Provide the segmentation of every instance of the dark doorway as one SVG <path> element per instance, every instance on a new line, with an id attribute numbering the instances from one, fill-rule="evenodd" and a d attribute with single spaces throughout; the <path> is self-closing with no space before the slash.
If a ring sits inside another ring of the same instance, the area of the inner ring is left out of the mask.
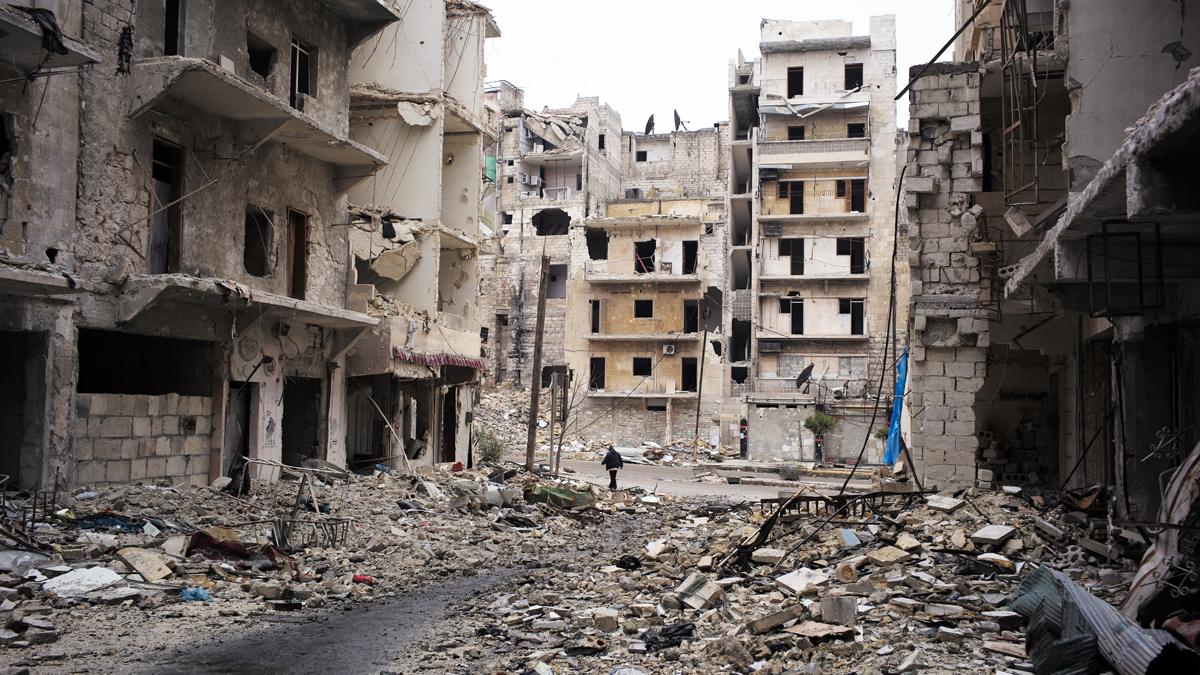
<path id="1" fill-rule="evenodd" d="M 793 98 L 803 95 L 804 75 L 804 71 L 803 67 L 789 67 L 787 70 L 787 98 Z"/>
<path id="2" fill-rule="evenodd" d="M 850 314 L 850 335 L 864 335 L 864 299 L 844 299 L 839 299 L 839 314 Z"/>
<path id="3" fill-rule="evenodd" d="M 786 257 L 790 259 L 789 271 L 790 275 L 797 276 L 803 275 L 805 271 L 804 244 L 804 238 L 781 238 L 779 241 L 779 249 L 780 257 Z"/>
<path id="4" fill-rule="evenodd" d="M 688 275 L 696 273 L 698 254 L 698 241 L 691 240 L 682 242 L 683 250 L 683 265 L 682 274 Z"/>
<path id="5" fill-rule="evenodd" d="M 285 464 L 300 466 L 305 459 L 322 458 L 320 432 L 322 414 L 322 380 L 314 378 L 287 377 L 284 384 L 282 420 L 282 456 Z"/>
<path id="6" fill-rule="evenodd" d="M 693 392 L 697 391 L 697 358 L 686 357 L 681 360 L 681 389 L 684 391 Z"/>
<path id="7" fill-rule="evenodd" d="M 20 479 L 26 416 L 26 365 L 29 354 L 30 333 L 0 332 L 0 472 L 11 477 L 13 482 L 27 488 Z M 10 484 L 10 489 L 16 485 Z"/>
<path id="8" fill-rule="evenodd" d="M 602 300 L 591 300 L 591 333 L 598 334 L 602 332 L 603 302 Z"/>
<path id="9" fill-rule="evenodd" d="M 734 362 L 743 362 L 749 360 L 750 353 L 751 331 L 751 322 L 747 320 L 732 319 L 732 338 L 730 359 Z"/>
<path id="10" fill-rule="evenodd" d="M 790 302 L 790 316 L 791 320 L 790 325 L 790 332 L 794 335 L 803 335 L 804 318 L 803 316 L 804 310 L 803 300 L 797 299 Z"/>
<path id="11" fill-rule="evenodd" d="M 443 394 L 439 462 L 454 462 L 456 458 L 458 415 L 458 397 L 459 387 L 451 387 Z"/>
<path id="12" fill-rule="evenodd" d="M 289 296 L 301 300 L 305 299 L 307 270 L 308 215 L 297 211 L 289 210 L 288 214 L 289 226 Z"/>
<path id="13" fill-rule="evenodd" d="M 180 268 L 182 224 L 181 219 L 182 208 L 180 203 L 183 187 L 183 155 L 181 147 L 155 138 L 152 153 L 152 194 L 149 238 L 146 258 L 149 274 L 161 274 L 177 272 Z"/>
<path id="14" fill-rule="evenodd" d="M 375 462 L 394 466 L 394 457 L 399 451 L 384 418 L 380 414 L 379 409 L 389 416 L 396 427 L 403 429 L 403 412 L 396 404 L 397 397 L 392 376 L 387 374 L 348 378 L 346 391 L 347 407 L 346 435 L 347 455 L 352 470 Z"/>
<path id="15" fill-rule="evenodd" d="M 589 376 L 588 387 L 592 390 L 601 390 L 605 388 L 605 359 L 601 357 L 591 357 L 589 363 Z"/>
<path id="16" fill-rule="evenodd" d="M 859 63 L 857 64 L 845 64 L 844 69 L 844 89 L 849 91 L 863 87 L 863 64 Z"/>
<path id="17" fill-rule="evenodd" d="M 683 300 L 683 333 L 696 333 L 699 329 L 699 301 L 695 300 Z"/>
<path id="18" fill-rule="evenodd" d="M 609 235 L 607 231 L 601 229 L 591 228 L 585 229 L 585 239 L 590 260 L 606 260 L 608 257 Z"/>
<path id="19" fill-rule="evenodd" d="M 227 399 L 225 427 L 225 453 L 228 458 L 250 457 L 250 431 L 252 400 L 257 392 L 257 384 L 250 382 L 240 382 L 230 381 Z"/>
<path id="20" fill-rule="evenodd" d="M 865 185 L 866 181 L 862 179 L 855 179 L 850 181 L 851 192 L 850 197 L 850 210 L 854 212 L 865 212 Z"/>
<path id="21" fill-rule="evenodd" d="M 538 236 L 549 236 L 566 235 L 571 221 L 570 217 L 563 209 L 551 208 L 540 211 L 532 217 L 532 222 Z"/>

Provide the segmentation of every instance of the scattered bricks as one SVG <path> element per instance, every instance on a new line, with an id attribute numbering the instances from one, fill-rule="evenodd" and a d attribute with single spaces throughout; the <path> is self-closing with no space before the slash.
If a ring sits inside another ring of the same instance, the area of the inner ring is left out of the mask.
<path id="1" fill-rule="evenodd" d="M 983 545 L 999 545 L 1015 534 L 1015 528 L 1003 525 L 990 524 L 984 527 L 972 534 L 970 537 L 973 542 Z"/>
<path id="2" fill-rule="evenodd" d="M 1020 627 L 1024 621 L 1021 615 L 1016 612 L 1005 610 L 982 611 L 982 616 L 986 619 L 994 622 L 999 625 L 1001 629 L 1006 630 L 1014 629 Z"/>
<path id="3" fill-rule="evenodd" d="M 990 485 L 994 480 L 994 476 L 993 471 L 986 469 L 977 469 L 977 480 L 982 483 Z"/>
<path id="4" fill-rule="evenodd" d="M 130 436 L 132 429 L 132 417 L 120 416 L 118 417 L 105 417 L 101 423 L 100 436 L 107 438 L 122 438 Z"/>
<path id="5" fill-rule="evenodd" d="M 709 580 L 707 576 L 697 573 L 691 573 L 675 591 L 683 602 L 694 609 L 707 609 L 721 603 L 724 598 L 724 593 L 721 587 Z"/>
<path id="6" fill-rule="evenodd" d="M 944 626 L 939 626 L 936 635 L 936 639 L 940 642 L 960 643 L 964 641 L 965 635 L 964 631 L 957 629 Z"/>
<path id="7" fill-rule="evenodd" d="M 926 603 L 923 610 L 935 619 L 956 619 L 962 617 L 965 613 L 964 608 L 957 605 L 933 603 Z"/>
<path id="8" fill-rule="evenodd" d="M 620 625 L 620 614 L 618 610 L 604 607 L 606 608 L 596 608 L 591 611 L 594 627 L 598 630 L 608 633 L 612 633 L 619 629 Z"/>
<path id="9" fill-rule="evenodd" d="M 1064 532 L 1059 528 L 1048 521 L 1039 518 L 1034 521 L 1035 527 L 1051 540 L 1060 541 L 1064 538 Z"/>
<path id="10" fill-rule="evenodd" d="M 773 565 L 778 563 L 787 554 L 783 549 L 771 548 L 758 548 L 751 555 L 752 561 L 757 563 Z"/>
<path id="11" fill-rule="evenodd" d="M 837 597 L 823 597 L 820 604 L 821 612 L 821 620 L 826 623 L 853 627 L 856 623 L 857 600 L 853 597 L 841 596 Z"/>
<path id="12" fill-rule="evenodd" d="M 873 563 L 879 566 L 889 566 L 905 562 L 911 558 L 910 554 L 899 548 L 892 546 L 887 546 L 871 552 L 867 554 L 867 558 Z"/>
<path id="13" fill-rule="evenodd" d="M 1078 541 L 1079 546 L 1091 552 L 1111 560 L 1116 560 L 1119 555 L 1119 550 L 1113 546 L 1108 546 L 1102 543 L 1089 538 L 1080 538 Z"/>
<path id="14" fill-rule="evenodd" d="M 803 605 L 796 605 L 755 620 L 747 624 L 747 629 L 752 633 L 756 635 L 762 634 L 770 631 L 794 619 L 798 618 L 804 613 L 804 609 Z"/>

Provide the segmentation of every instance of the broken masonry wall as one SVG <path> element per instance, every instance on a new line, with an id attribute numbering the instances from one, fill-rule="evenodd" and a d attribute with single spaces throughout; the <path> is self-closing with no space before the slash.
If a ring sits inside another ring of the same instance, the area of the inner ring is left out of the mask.
<path id="1" fill-rule="evenodd" d="M 1135 123 L 1162 94 L 1185 80 L 1190 70 L 1200 64 L 1200 15 L 1186 3 L 1167 0 L 1133 3 L 1116 0 L 1095 0 L 1087 3 L 1055 3 L 1057 27 L 1065 26 L 1066 34 L 1057 35 L 1056 48 L 1065 59 L 1065 76 L 1071 100 L 1071 112 L 1066 119 L 1065 153 L 1072 191 L 1082 190 L 1123 141 L 1128 127 Z"/>
<path id="2" fill-rule="evenodd" d="M 649 136 L 624 131 L 621 136 L 621 190 L 623 194 L 632 189 L 640 190 L 641 199 L 681 199 L 723 195 L 726 189 L 728 160 L 721 131 L 716 128 L 706 128 L 693 131 L 680 131 Z M 646 152 L 647 161 L 636 161 L 639 152 Z"/>
<path id="3" fill-rule="evenodd" d="M 295 38 L 311 46 L 316 52 L 316 95 L 305 100 L 303 112 L 344 136 L 349 130 L 349 95 L 346 83 L 346 70 L 352 46 L 344 20 L 322 3 L 292 2 L 285 0 L 251 0 L 246 2 L 228 3 L 217 0 L 189 0 L 182 4 L 184 16 L 179 55 L 185 58 L 206 59 L 219 64 L 223 58 L 231 60 L 237 76 L 263 88 L 282 101 L 289 101 L 291 44 Z M 85 7 L 86 42 L 111 59 L 103 70 L 112 74 L 118 51 L 116 41 L 120 31 L 133 16 L 134 61 L 163 57 L 165 18 L 163 3 L 137 3 L 132 0 L 98 0 Z M 265 78 L 251 70 L 247 43 L 247 33 L 252 34 L 275 50 L 269 75 Z M 111 39 L 113 49 L 103 48 Z"/>
<path id="4" fill-rule="evenodd" d="M 78 483 L 89 485 L 167 479 L 178 485 L 204 486 L 208 484 L 209 458 L 209 437 L 212 426 L 212 397 L 169 395 L 160 396 L 80 393 L 76 395 L 75 439 Z"/>
<path id="5" fill-rule="evenodd" d="M 72 270 L 74 260 L 69 242 L 75 230 L 79 135 L 79 85 L 75 77 L 44 77 L 26 80 L 19 73 L 0 65 L 0 120 L 0 137 L 9 143 L 7 150 L 0 148 L 0 249 L 39 265 L 54 265 L 61 269 Z M 56 18 L 65 36 L 80 36 L 82 31 L 82 11 L 74 7 L 62 7 Z"/>
<path id="6" fill-rule="evenodd" d="M 913 415 L 912 446 L 913 460 L 924 481 L 939 485 L 972 485 L 976 479 L 977 432 L 975 402 L 987 372 L 987 348 L 991 341 L 978 258 L 971 253 L 969 236 L 977 221 L 969 210 L 971 198 L 983 189 L 982 137 L 979 114 L 980 78 L 977 64 L 936 64 L 910 88 L 909 148 L 904 200 L 908 213 L 908 246 L 911 270 L 911 315 L 913 335 L 909 375 Z M 959 153 L 963 170 L 959 177 L 952 176 L 948 167 Z"/>
<path id="7" fill-rule="evenodd" d="M 473 133 L 460 134 L 447 134 L 443 140 L 442 177 L 442 197 L 441 220 L 443 226 L 468 238 L 477 237 L 479 233 L 480 195 L 480 166 L 482 158 L 481 134 Z"/>
<path id="8" fill-rule="evenodd" d="M 9 485 L 30 489 L 50 485 L 57 475 L 65 485 L 74 481 L 75 472 L 72 427 L 75 418 L 74 399 L 77 370 L 75 358 L 76 336 L 72 318 L 74 308 L 70 301 L 9 296 L 0 301 L 0 334 L 10 348 L 0 357 L 5 365 L 5 395 L 0 398 L 0 417 L 4 417 L 4 462 L 11 479 Z M 19 354 L 13 348 L 15 343 L 24 347 Z"/>
<path id="9" fill-rule="evenodd" d="M 818 410 L 814 403 L 788 402 L 781 400 L 774 402 L 750 402 L 748 413 L 748 458 L 760 461 L 780 461 L 791 463 L 816 461 L 815 437 L 812 431 L 804 427 L 804 422 Z M 885 448 L 883 441 L 874 438 L 869 429 L 873 404 L 836 402 L 826 412 L 836 418 L 836 426 L 823 436 L 822 462 L 853 463 L 862 449 L 864 464 L 879 464 Z"/>
<path id="10" fill-rule="evenodd" d="M 151 199 L 150 188 L 153 139 L 157 137 L 180 146 L 183 154 L 183 194 L 194 193 L 182 202 L 181 272 L 199 276 L 232 279 L 254 289 L 287 295 L 287 279 L 282 265 L 288 209 L 309 214 L 309 238 L 307 300 L 330 306 L 344 307 L 346 246 L 344 198 L 333 191 L 333 167 L 270 141 L 238 158 L 247 148 L 230 140 L 244 137 L 242 126 L 179 103 L 160 101 L 155 111 L 130 120 L 127 115 L 145 102 L 133 100 L 139 84 L 139 67 L 135 64 L 132 75 L 120 75 L 115 68 L 95 68 L 80 76 L 86 103 L 81 121 L 81 163 L 90 169 L 81 176 L 79 195 L 79 230 L 73 245 L 80 264 L 90 275 L 114 281 L 122 270 L 144 273 Z M 319 93 L 328 112 L 314 111 L 313 116 L 345 131 L 348 125 L 345 71 L 336 65 L 346 57 L 344 29 L 329 13 L 293 8 L 294 3 L 273 2 L 260 5 L 261 13 L 215 13 L 221 23 L 206 29 L 203 16 L 188 24 L 184 46 L 185 57 L 217 58 L 221 44 L 206 44 L 205 29 L 244 36 L 243 22 L 267 21 L 265 14 L 304 22 L 291 25 L 313 31 L 317 46 L 329 49 L 319 67 Z M 120 32 L 130 18 L 129 2 L 91 2 L 84 9 L 85 40 L 102 53 L 118 54 Z M 245 271 L 242 256 L 243 225 L 247 207 L 262 208 L 272 215 L 273 240 L 269 244 L 269 277 L 255 277 Z M 135 21 L 146 24 L 137 51 L 146 58 L 153 54 L 152 28 L 143 12 Z M 272 20 L 272 36 L 284 30 Z"/>

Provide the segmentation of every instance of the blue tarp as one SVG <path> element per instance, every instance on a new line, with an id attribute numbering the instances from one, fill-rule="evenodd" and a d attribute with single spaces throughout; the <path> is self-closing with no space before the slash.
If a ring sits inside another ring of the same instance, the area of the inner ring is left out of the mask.
<path id="1" fill-rule="evenodd" d="M 884 464 L 890 466 L 895 465 L 900 458 L 901 428 L 900 420 L 904 401 L 904 394 L 906 386 L 907 363 L 908 351 L 906 348 L 899 358 L 896 365 L 897 375 L 893 408 L 889 428 L 886 450 L 883 459 Z"/>

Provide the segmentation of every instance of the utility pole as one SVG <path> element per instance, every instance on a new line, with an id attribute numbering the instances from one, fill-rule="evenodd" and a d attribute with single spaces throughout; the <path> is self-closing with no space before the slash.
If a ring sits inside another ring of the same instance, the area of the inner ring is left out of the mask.
<path id="1" fill-rule="evenodd" d="M 558 414 L 559 396 L 559 373 L 555 370 L 551 375 L 550 387 L 551 391 L 551 404 L 549 418 L 550 444 L 552 451 L 554 446 L 555 432 Z M 552 452 L 550 456 L 551 472 L 557 474 L 557 464 Z"/>
<path id="2" fill-rule="evenodd" d="M 543 254 L 541 258 L 538 292 L 538 300 L 532 370 L 530 381 L 530 404 L 527 435 L 526 458 L 525 467 L 526 471 L 533 472 L 540 393 L 542 352 L 545 322 L 545 310 L 549 269 L 549 258 Z"/>
<path id="3" fill-rule="evenodd" d="M 697 461 L 698 454 L 699 434 L 699 427 L 702 402 L 704 365 L 707 347 L 708 324 L 707 324 L 709 312 L 708 306 L 702 301 L 701 306 L 705 307 L 702 313 L 705 326 L 702 340 L 700 344 L 699 371 L 697 386 L 697 399 L 695 423 L 695 428 L 692 458 L 693 462 Z"/>

